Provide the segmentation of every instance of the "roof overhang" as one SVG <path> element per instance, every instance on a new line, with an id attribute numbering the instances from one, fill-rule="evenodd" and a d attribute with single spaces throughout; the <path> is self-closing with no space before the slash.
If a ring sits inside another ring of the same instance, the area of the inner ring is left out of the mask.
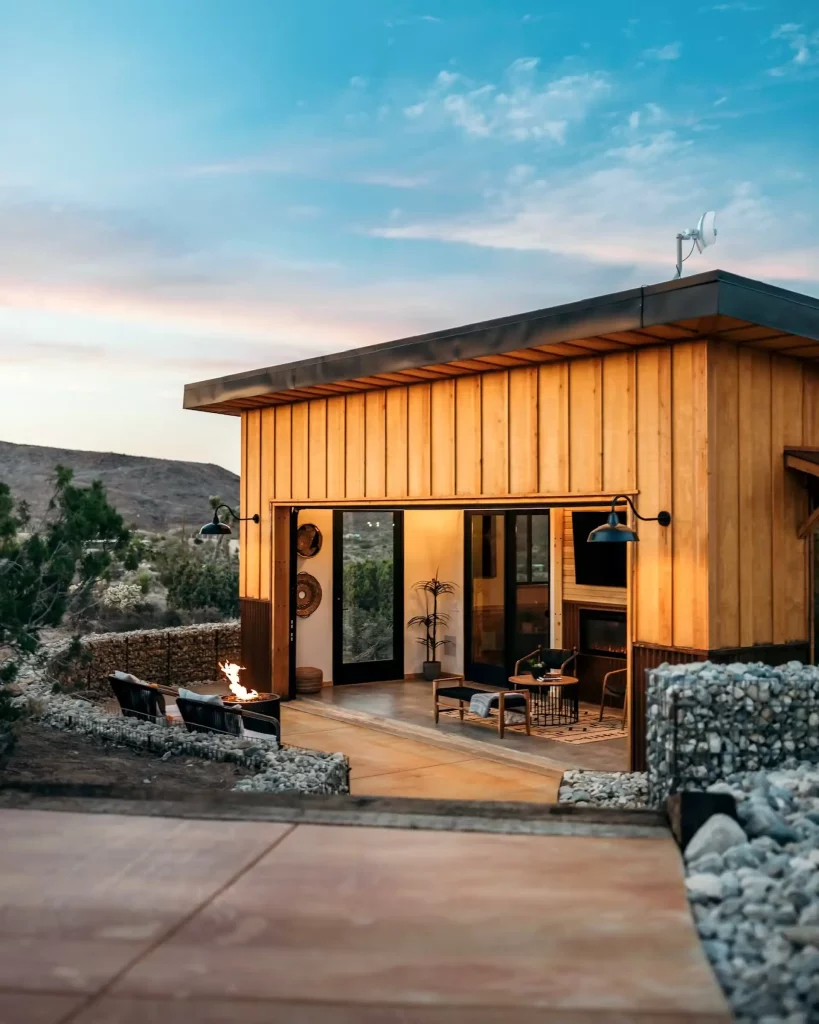
<path id="1" fill-rule="evenodd" d="M 532 365 L 682 341 L 715 338 L 819 362 L 819 300 L 717 270 L 696 276 L 550 308 L 189 384 L 185 388 L 183 408 L 237 415 L 246 409 L 464 375 L 495 369 Z"/>
<path id="2" fill-rule="evenodd" d="M 784 450 L 785 467 L 811 477 L 819 478 L 819 448 L 809 448 L 787 447 Z"/>

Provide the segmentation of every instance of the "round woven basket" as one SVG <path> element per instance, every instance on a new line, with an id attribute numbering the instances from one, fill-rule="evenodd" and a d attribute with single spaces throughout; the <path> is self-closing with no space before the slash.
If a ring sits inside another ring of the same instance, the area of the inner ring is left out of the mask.
<path id="1" fill-rule="evenodd" d="M 297 574 L 296 603 L 296 612 L 299 617 L 307 617 L 313 613 L 321 603 L 322 595 L 321 585 L 315 577 L 305 572 L 301 572 Z"/>
<path id="2" fill-rule="evenodd" d="M 297 667 L 295 671 L 296 683 L 296 692 L 300 694 L 312 694 L 321 691 L 323 680 L 323 674 L 321 669 L 310 667 Z"/>

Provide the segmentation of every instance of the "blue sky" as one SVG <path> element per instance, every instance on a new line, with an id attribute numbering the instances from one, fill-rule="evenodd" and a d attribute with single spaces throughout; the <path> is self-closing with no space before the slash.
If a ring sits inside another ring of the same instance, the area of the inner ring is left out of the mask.
<path id="1" fill-rule="evenodd" d="M 706 207 L 718 210 L 718 245 L 686 263 L 686 273 L 717 267 L 819 295 L 819 203 L 815 169 L 819 155 L 819 10 L 813 2 L 569 3 L 469 0 L 426 3 L 356 0 L 0 0 L 0 439 L 238 464 L 238 421 L 181 411 L 182 387 L 189 381 L 581 298 L 672 277 L 675 231 L 693 225 Z"/>

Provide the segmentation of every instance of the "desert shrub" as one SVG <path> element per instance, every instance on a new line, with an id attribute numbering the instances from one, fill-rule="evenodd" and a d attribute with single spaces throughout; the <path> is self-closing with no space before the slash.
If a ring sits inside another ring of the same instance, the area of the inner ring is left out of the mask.
<path id="1" fill-rule="evenodd" d="M 108 585 L 103 591 L 100 598 L 100 603 L 104 606 L 124 611 L 135 609 L 141 602 L 143 594 L 142 590 L 138 584 L 120 581 Z"/>

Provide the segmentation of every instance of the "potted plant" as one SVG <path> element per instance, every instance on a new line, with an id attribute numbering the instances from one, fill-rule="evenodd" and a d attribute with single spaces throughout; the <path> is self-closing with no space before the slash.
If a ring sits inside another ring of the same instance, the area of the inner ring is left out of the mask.
<path id="1" fill-rule="evenodd" d="M 449 625 L 450 615 L 438 611 L 438 598 L 445 594 L 454 594 L 457 584 L 439 580 L 436 574 L 432 579 L 417 582 L 413 585 L 413 589 L 423 592 L 426 606 L 425 614 L 416 616 L 409 620 L 408 627 L 419 626 L 424 627 L 424 635 L 418 638 L 418 642 L 424 646 L 426 657 L 422 667 L 423 677 L 426 681 L 433 681 L 441 675 L 441 661 L 436 659 L 437 650 L 446 641 L 438 639 L 438 627 Z M 430 598 L 432 606 L 430 611 Z"/>
<path id="2" fill-rule="evenodd" d="M 544 663 L 540 649 L 528 660 L 528 666 L 531 674 L 536 681 L 542 681 L 548 670 L 548 666 Z"/>

